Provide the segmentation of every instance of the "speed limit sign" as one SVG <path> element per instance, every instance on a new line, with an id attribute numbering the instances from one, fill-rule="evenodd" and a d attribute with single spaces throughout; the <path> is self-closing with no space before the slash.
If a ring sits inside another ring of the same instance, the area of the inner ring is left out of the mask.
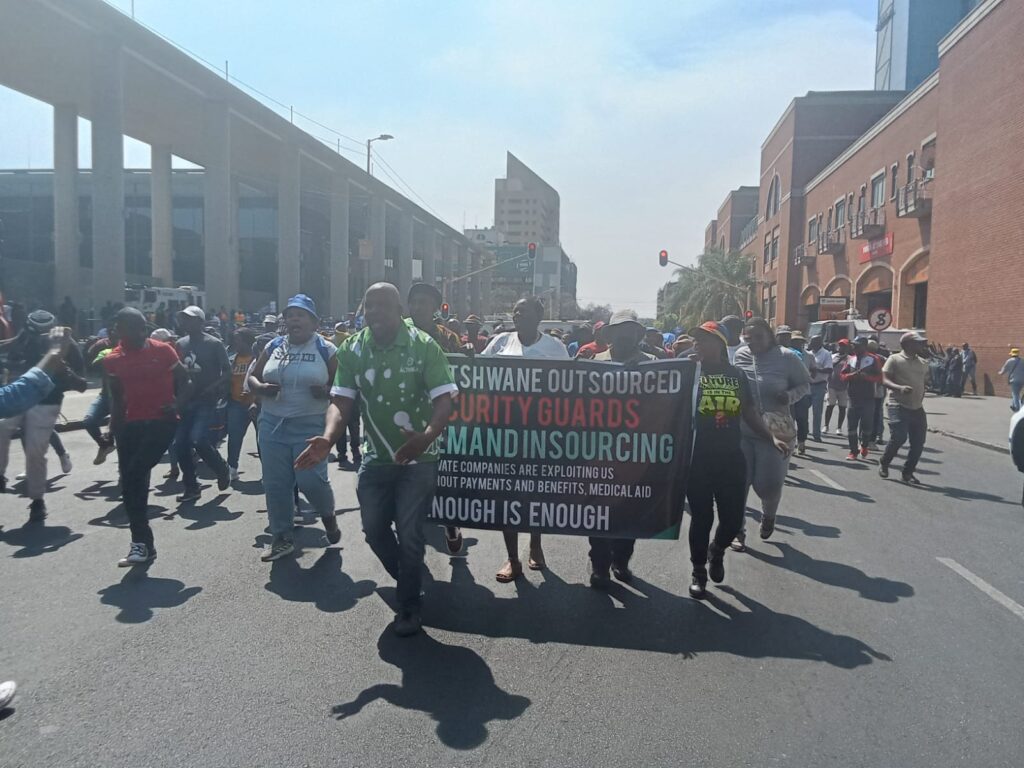
<path id="1" fill-rule="evenodd" d="M 871 328 L 877 331 L 882 331 L 890 327 L 892 323 L 892 313 L 890 308 L 876 308 L 869 313 L 868 321 Z"/>

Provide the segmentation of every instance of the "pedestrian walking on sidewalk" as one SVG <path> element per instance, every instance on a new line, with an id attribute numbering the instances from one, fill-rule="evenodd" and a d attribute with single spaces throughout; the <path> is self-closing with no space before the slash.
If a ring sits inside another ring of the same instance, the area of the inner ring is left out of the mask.
<path id="1" fill-rule="evenodd" d="M 961 355 L 963 363 L 963 380 L 961 392 L 965 391 L 967 382 L 969 379 L 972 389 L 972 395 L 977 396 L 976 376 L 977 356 L 974 350 L 970 348 L 969 343 L 965 342 L 962 347 Z"/>
<path id="2" fill-rule="evenodd" d="M 882 360 L 878 355 L 868 350 L 868 339 L 859 335 L 853 341 L 853 353 L 842 366 L 840 376 L 848 385 L 849 406 L 847 413 L 847 433 L 849 448 L 847 461 L 856 461 L 858 457 L 858 439 L 860 458 L 866 458 L 873 433 L 876 386 L 882 382 Z"/>
<path id="3" fill-rule="evenodd" d="M 904 443 L 909 439 L 910 446 L 902 472 L 902 481 L 914 485 L 921 485 L 914 473 L 924 448 L 927 431 L 927 418 L 923 407 L 928 365 L 922 358 L 926 348 L 926 339 L 915 332 L 907 332 L 900 338 L 901 352 L 891 355 L 883 366 L 883 385 L 892 393 L 888 407 L 888 416 L 890 428 L 890 440 L 880 461 L 879 473 L 882 478 L 888 478 L 889 466 Z"/>
<path id="4" fill-rule="evenodd" d="M 947 351 L 946 366 L 946 381 L 944 393 L 947 396 L 952 396 L 956 398 L 960 398 L 963 391 L 963 358 L 959 351 L 954 347 L 950 347 Z"/>
<path id="5" fill-rule="evenodd" d="M 324 525 L 328 544 L 336 544 L 340 539 L 333 493 L 328 477 L 326 459 L 299 466 L 296 462 L 311 440 L 318 438 L 324 430 L 331 382 L 337 369 L 336 347 L 316 332 L 319 318 L 313 300 L 302 293 L 288 300 L 284 314 L 287 334 L 273 339 L 263 350 L 249 377 L 249 388 L 262 402 L 257 433 L 270 528 L 272 540 L 261 556 L 262 561 L 273 561 L 294 552 L 293 532 L 296 520 L 302 521 L 295 499 L 295 486 L 303 493 Z"/>
<path id="6" fill-rule="evenodd" d="M 1012 348 L 1010 351 L 1010 356 L 999 371 L 999 375 L 1006 375 L 1011 391 L 1012 398 L 1010 408 L 1015 412 L 1019 410 L 1021 406 L 1021 393 L 1024 388 L 1024 362 L 1021 361 L 1019 348 Z"/>
<path id="7" fill-rule="evenodd" d="M 366 326 L 344 342 L 338 352 L 336 375 L 323 436 L 312 437 L 294 465 L 304 471 L 325 462 L 331 448 L 343 434 L 358 393 L 365 427 L 364 459 L 358 471 L 357 492 L 366 540 L 388 573 L 396 580 L 398 605 L 393 630 L 399 636 L 411 636 L 421 631 L 421 590 L 425 544 L 424 525 L 436 492 L 438 448 L 437 441 L 452 414 L 452 396 L 458 391 L 445 355 L 431 337 L 403 319 L 399 290 L 391 283 L 376 283 L 367 290 L 364 299 Z"/>
<path id="8" fill-rule="evenodd" d="M 781 500 L 788 467 L 788 455 L 778 451 L 776 440 L 781 440 L 791 451 L 795 444 L 796 430 L 789 407 L 809 394 L 810 384 L 808 370 L 793 351 L 779 346 L 769 324 L 761 318 L 753 318 L 744 327 L 746 345 L 736 352 L 734 365 L 746 374 L 759 413 L 773 439 L 768 439 L 743 424 L 741 446 L 745 457 L 747 492 L 752 488 L 762 501 L 760 537 L 767 540 L 774 531 L 776 513 Z M 741 529 L 731 547 L 738 552 L 745 549 L 745 530 Z"/>
<path id="9" fill-rule="evenodd" d="M 118 566 L 126 567 L 148 563 L 157 556 L 154 539 L 148 516 L 148 501 L 151 472 L 168 448 L 177 430 L 178 413 L 187 402 L 192 390 L 192 382 L 173 345 L 146 337 L 146 317 L 136 308 L 123 308 L 112 318 L 120 338 L 119 345 L 102 360 L 106 384 L 111 400 L 111 427 L 116 443 L 123 501 L 131 532 L 131 543 L 128 555 L 119 561 Z"/>

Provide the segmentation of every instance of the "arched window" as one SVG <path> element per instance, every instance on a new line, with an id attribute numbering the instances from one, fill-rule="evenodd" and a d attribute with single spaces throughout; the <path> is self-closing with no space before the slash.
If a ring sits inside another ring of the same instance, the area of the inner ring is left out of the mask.
<path id="1" fill-rule="evenodd" d="M 780 180 L 778 175 L 776 174 L 773 179 L 769 188 L 767 199 L 765 218 L 769 219 L 778 213 L 780 205 Z"/>

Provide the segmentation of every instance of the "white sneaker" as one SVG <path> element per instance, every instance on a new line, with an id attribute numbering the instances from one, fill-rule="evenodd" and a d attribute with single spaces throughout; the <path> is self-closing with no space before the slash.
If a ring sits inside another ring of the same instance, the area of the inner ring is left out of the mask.
<path id="1" fill-rule="evenodd" d="M 15 477 L 16 482 L 17 481 L 21 481 L 25 480 L 27 476 L 25 472 L 21 472 L 23 473 L 18 473 Z"/>
<path id="2" fill-rule="evenodd" d="M 231 481 L 235 481 L 239 479 L 240 474 L 238 468 L 229 466 L 229 475 Z"/>
<path id="3" fill-rule="evenodd" d="M 16 694 L 17 686 L 14 681 L 7 681 L 0 684 L 0 710 L 7 708 L 14 698 Z"/>
<path id="4" fill-rule="evenodd" d="M 118 561 L 118 567 L 129 567 L 138 564 L 144 564 L 149 562 L 156 557 L 156 552 L 150 553 L 147 546 L 143 543 L 132 542 L 127 556 Z"/>
<path id="5" fill-rule="evenodd" d="M 68 475 L 72 470 L 72 462 L 71 458 L 69 454 L 66 453 L 59 456 L 60 465 L 63 473 Z"/>

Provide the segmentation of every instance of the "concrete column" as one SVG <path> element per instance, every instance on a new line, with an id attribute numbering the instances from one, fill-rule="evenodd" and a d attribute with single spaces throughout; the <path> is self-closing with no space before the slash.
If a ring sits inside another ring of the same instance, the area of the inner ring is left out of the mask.
<path id="1" fill-rule="evenodd" d="M 469 313 L 469 301 L 468 280 L 462 279 L 455 282 L 456 290 L 456 300 L 454 304 L 457 313 L 460 319 L 465 318 Z M 457 257 L 454 268 L 455 276 L 457 278 L 464 276 L 469 272 L 469 262 L 467 248 L 463 243 L 455 243 Z"/>
<path id="2" fill-rule="evenodd" d="M 92 183 L 93 304 L 98 309 L 108 302 L 123 302 L 126 266 L 125 249 L 123 131 L 122 52 L 118 41 L 100 36 L 96 41 L 93 58 Z"/>
<path id="3" fill-rule="evenodd" d="M 330 209 L 330 250 L 329 269 L 330 299 L 330 314 L 337 320 L 343 319 L 349 310 L 349 224 L 350 188 L 348 178 L 337 174 L 332 180 L 332 193 Z"/>
<path id="4" fill-rule="evenodd" d="M 401 211 L 399 225 L 399 237 L 396 270 L 397 286 L 404 303 L 412 284 L 413 250 L 415 221 L 411 212 Z"/>
<path id="5" fill-rule="evenodd" d="M 367 276 L 368 286 L 385 280 L 386 213 L 386 205 L 384 199 L 378 195 L 370 194 L 370 228 L 369 238 L 372 243 L 372 255 L 368 265 Z"/>
<path id="6" fill-rule="evenodd" d="M 489 270 L 481 273 L 480 278 L 480 286 L 481 298 L 479 314 L 483 317 L 493 312 L 491 296 L 493 270 Z M 485 252 L 482 266 L 493 266 L 494 260 L 489 252 Z"/>
<path id="7" fill-rule="evenodd" d="M 439 246 L 438 240 L 440 235 L 433 229 L 428 229 L 425 236 L 422 264 L 422 281 L 430 285 L 436 285 L 437 279 L 437 261 Z"/>
<path id="8" fill-rule="evenodd" d="M 78 114 L 75 105 L 60 104 L 54 106 L 54 290 L 53 305 L 60 304 L 65 296 L 71 296 L 77 304 L 82 305 L 81 294 L 79 246 L 78 153 Z"/>
<path id="9" fill-rule="evenodd" d="M 229 311 L 238 306 L 237 253 L 232 247 L 232 200 L 230 158 L 230 119 L 226 101 L 206 103 L 205 126 L 205 140 L 208 159 L 204 174 L 204 267 L 208 306 L 215 310 L 222 306 Z"/>
<path id="10" fill-rule="evenodd" d="M 469 279 L 469 304 L 471 313 L 479 315 L 483 314 L 481 306 L 481 275 L 475 275 Z M 479 251 L 474 250 L 471 255 L 470 262 L 470 272 L 475 272 L 481 268 L 481 255 Z"/>
<path id="11" fill-rule="evenodd" d="M 155 282 L 165 286 L 173 286 L 173 204 L 172 181 L 172 155 L 169 147 L 154 145 L 151 149 L 151 219 L 152 275 Z"/>
<path id="12" fill-rule="evenodd" d="M 291 143 L 285 143 L 282 148 L 278 181 L 278 279 L 277 299 L 279 312 L 288 299 L 299 292 L 300 284 L 300 159 L 298 146 Z"/>

